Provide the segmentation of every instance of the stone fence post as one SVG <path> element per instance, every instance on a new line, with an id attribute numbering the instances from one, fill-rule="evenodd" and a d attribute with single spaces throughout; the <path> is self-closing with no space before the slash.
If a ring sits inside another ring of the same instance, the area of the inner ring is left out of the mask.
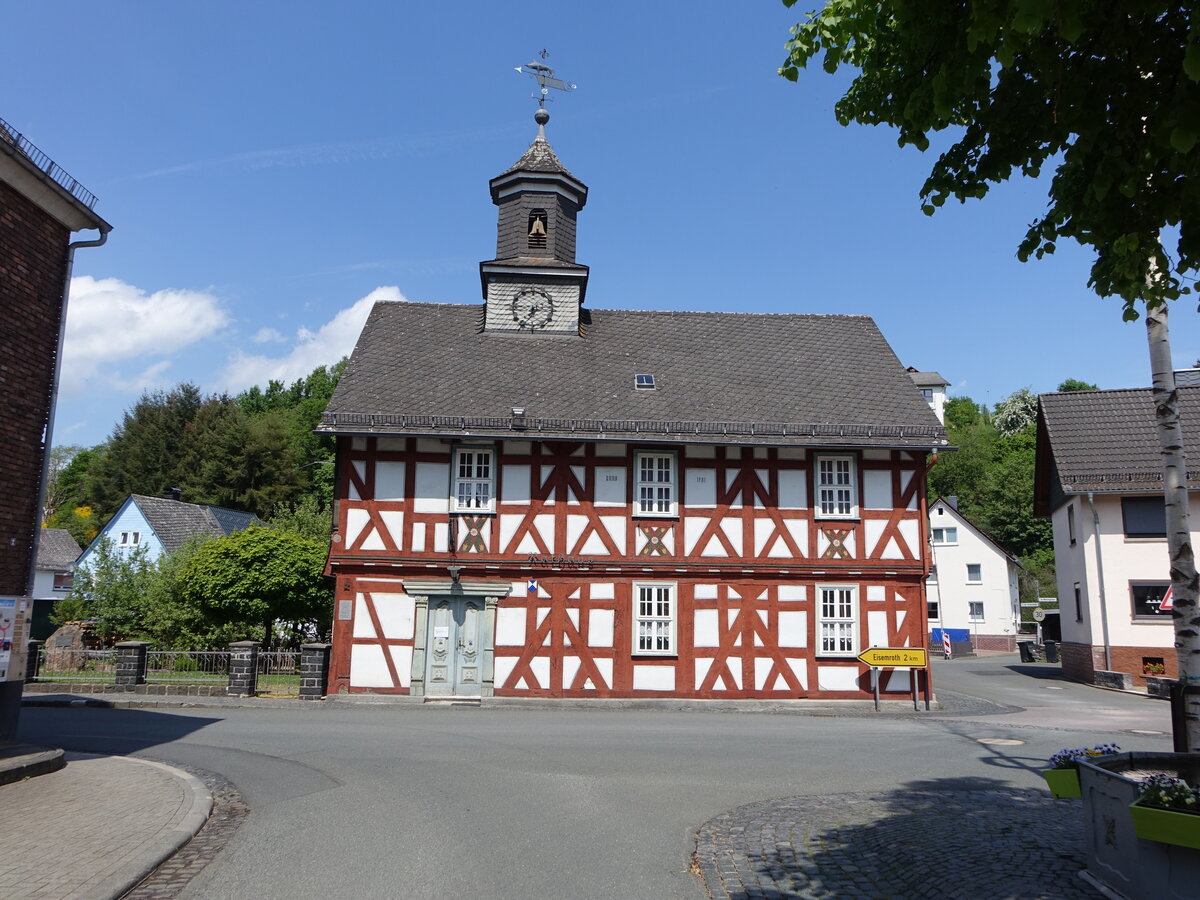
<path id="1" fill-rule="evenodd" d="M 227 693 L 234 696 L 253 696 L 257 693 L 258 656 L 261 643 L 256 641 L 240 641 L 229 644 L 229 678 Z"/>
<path id="2" fill-rule="evenodd" d="M 133 686 L 146 684 L 147 658 L 148 642 L 140 641 L 124 641 L 116 644 L 116 684 L 131 690 Z"/>
<path id="3" fill-rule="evenodd" d="M 301 646 L 300 671 L 300 688 L 299 695 L 301 699 L 310 700 L 322 699 L 326 695 L 331 645 L 326 643 L 306 643 Z"/>
<path id="4" fill-rule="evenodd" d="M 28 683 L 36 682 L 40 665 L 41 657 L 41 651 L 46 641 L 30 639 L 27 643 L 27 648 L 25 681 Z"/>

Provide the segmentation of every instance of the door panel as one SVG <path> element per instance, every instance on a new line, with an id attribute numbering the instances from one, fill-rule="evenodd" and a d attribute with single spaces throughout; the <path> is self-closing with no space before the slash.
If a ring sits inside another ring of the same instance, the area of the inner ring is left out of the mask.
<path id="1" fill-rule="evenodd" d="M 425 692 L 427 696 L 480 696 L 480 630 L 483 620 L 481 603 L 477 600 L 446 598 L 431 603 L 428 620 L 426 685 Z"/>

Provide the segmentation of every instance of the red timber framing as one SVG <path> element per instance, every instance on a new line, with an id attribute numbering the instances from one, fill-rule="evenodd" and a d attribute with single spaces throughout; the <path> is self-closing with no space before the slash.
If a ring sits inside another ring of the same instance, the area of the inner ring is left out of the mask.
<path id="1" fill-rule="evenodd" d="M 462 446 L 495 449 L 495 509 L 472 514 L 450 513 L 452 441 L 413 437 L 341 437 L 335 529 L 329 572 L 336 577 L 334 644 L 329 690 L 409 693 L 414 651 L 419 662 L 424 643 L 404 579 L 460 578 L 513 586 L 495 607 L 494 676 L 484 694 L 539 697 L 866 698 L 870 691 L 868 670 L 853 657 L 868 646 L 924 646 L 927 629 L 924 581 L 928 569 L 924 491 L 925 453 L 921 450 L 612 444 L 566 441 L 462 441 Z M 856 516 L 824 519 L 812 509 L 814 458 L 826 453 L 854 458 Z M 676 455 L 676 516 L 635 515 L 636 454 L 642 451 Z M 670 652 L 640 654 L 636 648 L 637 584 L 670 586 L 673 621 Z M 854 588 L 856 652 L 837 656 L 821 654 L 821 585 Z M 885 677 L 884 692 L 907 692 L 907 674 Z"/>

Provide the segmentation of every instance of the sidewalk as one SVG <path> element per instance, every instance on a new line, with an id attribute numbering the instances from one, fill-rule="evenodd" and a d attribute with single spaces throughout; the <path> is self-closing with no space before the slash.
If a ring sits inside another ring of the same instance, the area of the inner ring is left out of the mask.
<path id="1" fill-rule="evenodd" d="M 0 785 L 0 895 L 8 900 L 75 898 L 82 900 L 105 900 L 121 896 L 180 848 L 204 825 L 212 808 L 212 795 L 196 777 L 164 764 L 134 758 L 67 753 L 65 768 Z M 12 753 L 0 760 L 0 768 L 20 776 L 32 771 L 18 768 L 47 755 L 46 748 L 21 748 L 31 753 Z"/>

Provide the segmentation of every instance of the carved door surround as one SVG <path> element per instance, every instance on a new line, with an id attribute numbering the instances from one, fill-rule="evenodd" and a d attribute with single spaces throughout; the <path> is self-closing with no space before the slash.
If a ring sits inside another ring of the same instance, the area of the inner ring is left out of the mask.
<path id="1" fill-rule="evenodd" d="M 405 592 L 415 601 L 414 644 L 411 671 L 410 696 L 432 695 L 427 689 L 427 677 L 435 665 L 447 665 L 446 677 L 455 677 L 458 669 L 474 669 L 472 681 L 464 683 L 468 696 L 491 697 L 494 692 L 494 644 L 496 608 L 500 600 L 511 592 L 512 584 L 507 581 L 458 581 L 448 578 L 405 579 Z M 444 687 L 434 688 L 438 696 L 454 696 L 461 682 L 455 681 L 446 693 Z M 447 630 L 440 638 L 434 633 L 439 628 Z"/>

